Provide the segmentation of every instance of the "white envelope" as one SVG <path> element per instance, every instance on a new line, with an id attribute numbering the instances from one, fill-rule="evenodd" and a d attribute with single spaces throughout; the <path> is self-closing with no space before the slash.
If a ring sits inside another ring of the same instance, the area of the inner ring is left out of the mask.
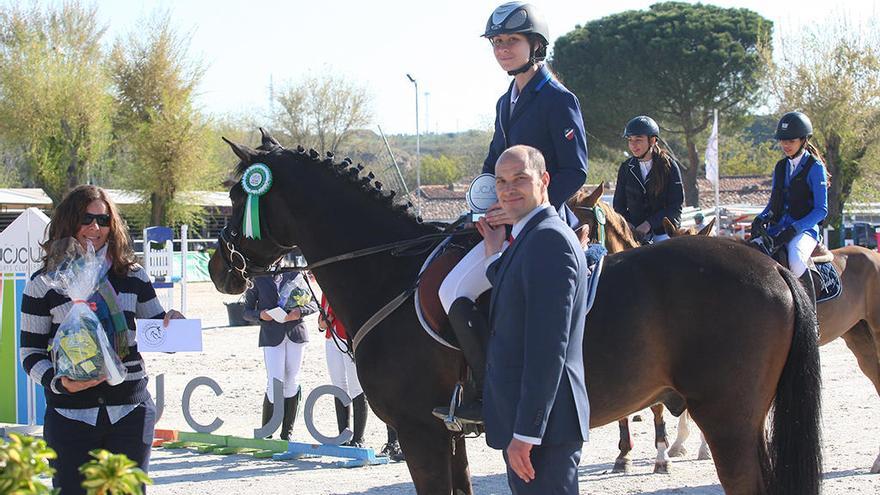
<path id="1" fill-rule="evenodd" d="M 276 322 L 280 323 L 284 323 L 288 313 L 279 307 L 276 307 L 269 310 L 267 310 L 267 314 L 273 318 Z"/>
<path id="2" fill-rule="evenodd" d="M 136 319 L 136 339 L 139 352 L 202 352 L 201 319 L 171 319 L 167 328 L 163 326 L 163 320 L 157 319 Z"/>

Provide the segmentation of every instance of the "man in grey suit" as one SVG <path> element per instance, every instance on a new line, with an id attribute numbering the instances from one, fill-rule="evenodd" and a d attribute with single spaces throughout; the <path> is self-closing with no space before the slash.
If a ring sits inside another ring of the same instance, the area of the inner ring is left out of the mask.
<path id="1" fill-rule="evenodd" d="M 493 287 L 490 309 L 490 327 L 483 409 L 487 442 L 490 447 L 504 450 L 509 485 L 514 494 L 578 494 L 577 470 L 584 441 L 588 440 L 589 414 L 582 352 L 587 290 L 587 266 L 583 251 L 574 233 L 549 203 L 547 190 L 549 179 L 542 154 L 532 147 L 519 145 L 509 148 L 498 159 L 495 170 L 499 204 L 513 223 L 511 244 L 504 248 L 507 235 L 503 226 L 493 228 L 483 217 L 476 226 L 485 239 L 487 275 Z"/>

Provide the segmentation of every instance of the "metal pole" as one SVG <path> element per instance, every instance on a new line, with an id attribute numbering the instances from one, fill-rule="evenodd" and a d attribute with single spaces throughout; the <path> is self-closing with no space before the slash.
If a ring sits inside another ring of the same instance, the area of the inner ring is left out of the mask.
<path id="1" fill-rule="evenodd" d="M 187 314 L 187 275 L 188 253 L 188 224 L 182 224 L 181 227 L 181 301 L 181 307 L 180 311 L 185 315 Z"/>
<path id="2" fill-rule="evenodd" d="M 430 130 L 429 107 L 429 100 L 430 92 L 424 92 L 425 106 L 425 114 L 426 126 L 425 124 L 426 135 L 430 134 Z"/>
<path id="3" fill-rule="evenodd" d="M 717 153 L 716 174 L 716 178 L 714 191 L 715 195 L 715 206 L 716 232 L 720 232 L 721 227 L 720 210 L 720 168 L 720 152 Z M 716 148 L 720 147 L 720 130 L 719 130 L 716 143 Z M 718 120 L 718 112 L 716 108 L 714 111 L 714 117 L 716 123 Z"/>
<path id="4" fill-rule="evenodd" d="M 421 216 L 421 197 L 420 164 L 420 142 L 419 119 L 419 98 L 418 81 L 409 74 L 407 74 L 408 79 L 414 84 L 415 92 L 415 104 L 416 126 L 416 193 L 415 197 L 416 201 L 416 207 L 417 215 Z"/>
<path id="5" fill-rule="evenodd" d="M 409 194 L 409 191 L 401 172 L 385 135 L 381 128 L 381 126 L 377 126 L 386 148 L 391 158 L 392 164 L 395 170 L 399 180 L 404 190 L 405 194 Z"/>

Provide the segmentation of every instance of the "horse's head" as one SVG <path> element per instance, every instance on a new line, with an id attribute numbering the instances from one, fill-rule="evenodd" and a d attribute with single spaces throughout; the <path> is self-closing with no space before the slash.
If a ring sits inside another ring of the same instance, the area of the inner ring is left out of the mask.
<path id="1" fill-rule="evenodd" d="M 610 254 L 639 246 L 626 220 L 620 215 L 608 204 L 601 200 L 605 185 L 601 184 L 589 193 L 582 190 L 567 202 L 578 218 L 582 227 L 580 234 L 582 241 L 588 238 L 590 243 L 603 243 Z"/>
<path id="2" fill-rule="evenodd" d="M 234 143 L 224 138 L 240 161 L 224 185 L 230 188 L 232 207 L 231 219 L 221 232 L 217 248 L 209 263 L 209 272 L 216 288 L 223 293 L 240 293 L 246 288 L 248 277 L 265 273 L 295 247 L 289 243 L 291 226 L 282 215 L 270 216 L 266 212 L 284 209 L 285 203 L 280 187 L 271 187 L 284 173 L 278 163 L 278 157 L 284 150 L 279 143 L 261 128 L 262 144 L 256 149 Z M 246 207 L 250 196 L 244 189 L 243 180 L 248 180 L 246 172 L 254 173 L 253 164 L 263 164 L 262 172 L 257 176 L 250 177 L 252 185 L 261 185 L 260 181 L 269 186 L 256 197 L 257 209 Z M 251 229 L 246 233 L 245 220 L 246 213 L 251 217 Z M 259 234 L 253 235 L 254 226 Z"/>
<path id="3" fill-rule="evenodd" d="M 705 226 L 698 231 L 696 227 L 680 228 L 676 228 L 669 219 L 664 217 L 663 222 L 664 229 L 666 233 L 670 238 L 674 237 L 689 236 L 709 236 L 711 233 L 715 224 L 716 219 L 714 218 Z"/>

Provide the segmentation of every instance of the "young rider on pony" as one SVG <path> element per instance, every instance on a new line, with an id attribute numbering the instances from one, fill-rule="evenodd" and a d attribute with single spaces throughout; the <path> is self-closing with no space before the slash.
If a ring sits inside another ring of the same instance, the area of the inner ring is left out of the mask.
<path id="1" fill-rule="evenodd" d="M 577 226 L 577 219 L 564 203 L 585 183 L 587 168 L 587 154 L 585 133 L 578 99 L 556 79 L 544 62 L 549 42 L 549 30 L 544 18 L 534 6 L 523 2 L 509 2 L 498 7 L 490 16 L 483 37 L 489 38 L 497 63 L 514 79 L 507 91 L 496 103 L 495 131 L 483 169 L 483 173 L 493 173 L 498 157 L 510 146 L 525 144 L 535 147 L 544 155 L 551 180 L 549 187 L 550 202 L 570 225 Z M 463 422 L 482 423 L 482 392 L 485 369 L 485 349 L 488 336 L 488 324 L 473 302 L 491 286 L 485 274 L 485 250 L 481 241 L 453 268 L 440 287 L 439 295 L 461 349 L 472 371 L 476 389 L 457 409 L 456 416 Z M 487 211 L 486 218 L 492 226 L 514 224 L 496 203 Z M 449 408 L 436 408 L 434 414 L 445 418 Z"/>
<path id="2" fill-rule="evenodd" d="M 828 189 L 830 177 L 819 152 L 810 140 L 814 130 L 808 116 L 800 112 L 789 112 L 781 117 L 774 136 L 786 156 L 776 164 L 773 175 L 772 190 L 769 203 L 753 222 L 751 228 L 751 239 L 772 238 L 772 247 L 765 249 L 770 255 L 783 248 L 787 250 L 789 267 L 808 289 L 813 288 L 808 269 L 810 257 L 820 238 L 819 224 L 826 218 L 828 211 Z"/>
<path id="3" fill-rule="evenodd" d="M 647 116 L 639 116 L 630 120 L 626 125 L 623 136 L 626 140 L 632 156 L 621 164 L 618 173 L 613 202 L 613 209 L 625 218 L 639 238 L 648 241 L 658 242 L 669 238 L 664 229 L 663 218 L 668 218 L 677 229 L 680 225 L 684 194 L 679 166 L 666 150 L 661 147 L 659 141 L 659 127 L 653 119 Z"/>

